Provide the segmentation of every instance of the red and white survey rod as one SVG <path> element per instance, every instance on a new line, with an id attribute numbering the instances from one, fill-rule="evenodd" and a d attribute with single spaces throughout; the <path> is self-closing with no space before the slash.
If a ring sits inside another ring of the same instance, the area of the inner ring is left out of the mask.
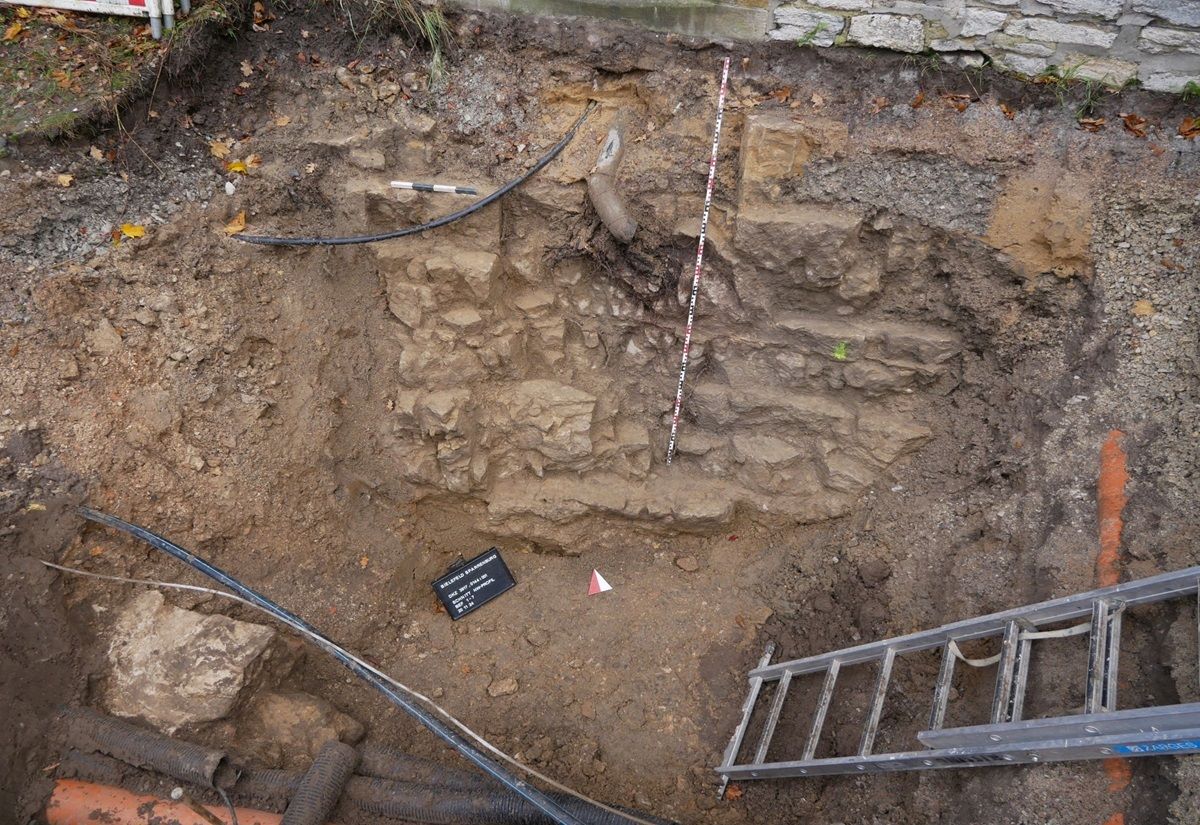
<path id="1" fill-rule="evenodd" d="M 714 187 L 719 144 L 730 64 L 730 58 L 726 57 L 723 63 L 716 117 L 703 210 L 686 327 L 669 441 L 665 463 L 671 464 L 677 441 L 678 429 L 690 349 L 701 275 L 706 233 Z"/>

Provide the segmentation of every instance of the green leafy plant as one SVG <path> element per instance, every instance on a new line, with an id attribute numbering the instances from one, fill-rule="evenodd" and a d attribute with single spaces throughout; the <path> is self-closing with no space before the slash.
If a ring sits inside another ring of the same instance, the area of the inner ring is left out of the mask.
<path id="1" fill-rule="evenodd" d="M 1200 83 L 1193 81 L 1189 81 L 1184 86 L 1181 92 L 1181 99 L 1185 102 L 1200 100 Z"/>
<path id="2" fill-rule="evenodd" d="M 848 358 L 849 343 L 846 341 L 839 341 L 834 348 L 832 352 L 832 357 L 838 361 L 844 361 Z"/>

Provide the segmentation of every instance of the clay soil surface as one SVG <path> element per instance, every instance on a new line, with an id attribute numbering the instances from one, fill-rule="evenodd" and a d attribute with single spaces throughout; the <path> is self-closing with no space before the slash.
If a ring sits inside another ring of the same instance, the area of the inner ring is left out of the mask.
<path id="1" fill-rule="evenodd" d="M 37 558 L 122 576 L 200 581 L 147 547 L 84 524 L 72 511 L 80 501 L 147 526 L 196 550 L 439 702 L 511 753 L 590 795 L 684 822 L 1006 823 L 1193 823 L 1200 775 L 1186 757 L 1136 760 L 1127 779 L 1098 762 L 748 783 L 719 803 L 713 771 L 738 715 L 749 669 L 772 640 L 780 661 L 1092 588 L 1098 579 L 1096 487 L 1101 445 L 1118 429 L 1130 472 L 1118 576 L 1131 579 L 1198 563 L 1196 446 L 1200 151 L 1174 133 L 1187 105 L 1134 91 L 1098 97 L 1101 132 L 1084 131 L 1053 89 L 888 54 L 737 46 L 713 218 L 711 285 L 701 292 L 700 350 L 677 464 L 663 461 L 719 66 L 727 47 L 589 23 L 456 15 L 444 76 L 429 78 L 428 56 L 397 34 L 354 39 L 330 10 L 291 15 L 277 8 L 268 29 L 219 43 L 196 85 L 167 80 L 123 117 L 133 142 L 106 131 L 73 141 L 19 144 L 0 164 L 0 607 L 0 696 L 8 723 L 0 740 L 0 819 L 31 817 L 46 793 L 57 708 L 99 701 L 105 627 L 135 587 L 53 576 Z M 238 243 L 224 229 L 243 213 L 252 232 L 309 235 L 378 231 L 440 215 L 465 201 L 388 192 L 390 177 L 472 183 L 485 192 L 520 173 L 564 132 L 590 98 L 601 104 L 566 152 L 513 201 L 429 236 L 369 247 L 281 250 Z M 1195 700 L 1195 609 L 1184 605 L 1129 618 L 1122 658 L 1122 706 Z M 320 696 L 366 725 L 368 737 L 451 763 L 456 757 L 313 649 L 285 686 Z M 641 234 L 628 249 L 611 240 L 584 196 L 584 180 L 608 126 L 623 117 L 630 146 L 621 179 Z M 455 624 L 436 605 L 429 583 L 455 560 L 501 546 L 518 587 Z M 927 711 L 933 659 L 903 663 L 879 744 L 911 749 Z M 1076 638 L 1039 662 L 1032 714 L 1078 713 L 1084 677 Z M 835 707 L 825 748 L 852 752 L 871 679 L 862 673 Z M 499 255 L 485 288 L 441 285 L 436 274 L 463 252 Z M 168 593 L 176 605 L 258 621 L 244 608 Z M 237 718 L 189 733 L 238 749 Z M 804 392 L 805 406 L 770 394 L 780 369 Z M 807 722 L 784 715 L 779 742 L 794 749 Z M 987 684 L 965 677 L 955 690 L 964 707 Z M 1122 111 L 1148 118 L 1148 137 L 1122 127 Z M 586 596 L 593 568 L 615 589 Z"/>

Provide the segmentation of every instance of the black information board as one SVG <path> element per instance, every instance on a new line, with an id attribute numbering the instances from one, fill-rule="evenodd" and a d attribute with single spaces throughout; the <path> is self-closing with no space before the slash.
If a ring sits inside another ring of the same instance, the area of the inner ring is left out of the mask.
<path id="1" fill-rule="evenodd" d="M 515 586 L 515 579 L 500 555 L 499 549 L 494 547 L 457 567 L 433 582 L 433 589 L 453 620 L 457 620 L 483 605 Z"/>

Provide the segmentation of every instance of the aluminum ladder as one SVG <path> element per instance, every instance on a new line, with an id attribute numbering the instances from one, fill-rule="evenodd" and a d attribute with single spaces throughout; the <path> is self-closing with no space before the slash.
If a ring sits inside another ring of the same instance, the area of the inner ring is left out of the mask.
<path id="1" fill-rule="evenodd" d="M 749 688 L 739 721 L 716 772 L 721 776 L 720 795 L 732 780 L 881 772 L 1103 758 L 1182 754 L 1200 751 L 1200 703 L 1117 710 L 1116 692 L 1122 616 L 1126 608 L 1190 596 L 1197 597 L 1198 634 L 1200 630 L 1200 566 L 950 624 L 929 630 L 810 657 L 770 665 L 775 646 L 771 642 L 757 667 L 748 673 Z M 940 648 L 942 652 L 927 730 L 916 734 L 926 750 L 875 754 L 873 750 L 896 656 Z M 1037 639 L 1088 636 L 1088 661 L 1082 714 L 1022 720 L 1033 643 Z M 815 757 L 840 672 L 844 667 L 877 661 L 879 671 L 855 756 Z M 794 677 L 823 673 L 824 677 L 800 760 L 768 761 L 767 756 Z M 960 661 L 975 667 L 996 667 L 997 672 L 989 724 L 944 728 L 955 667 Z M 758 712 L 766 715 L 749 761 L 738 762 L 764 684 L 776 683 L 773 697 Z M 969 659 L 960 651 L 960 643 L 989 637 L 999 640 L 999 653 L 985 659 Z M 1081 619 L 1081 624 L 1055 630 L 1044 627 Z"/>

